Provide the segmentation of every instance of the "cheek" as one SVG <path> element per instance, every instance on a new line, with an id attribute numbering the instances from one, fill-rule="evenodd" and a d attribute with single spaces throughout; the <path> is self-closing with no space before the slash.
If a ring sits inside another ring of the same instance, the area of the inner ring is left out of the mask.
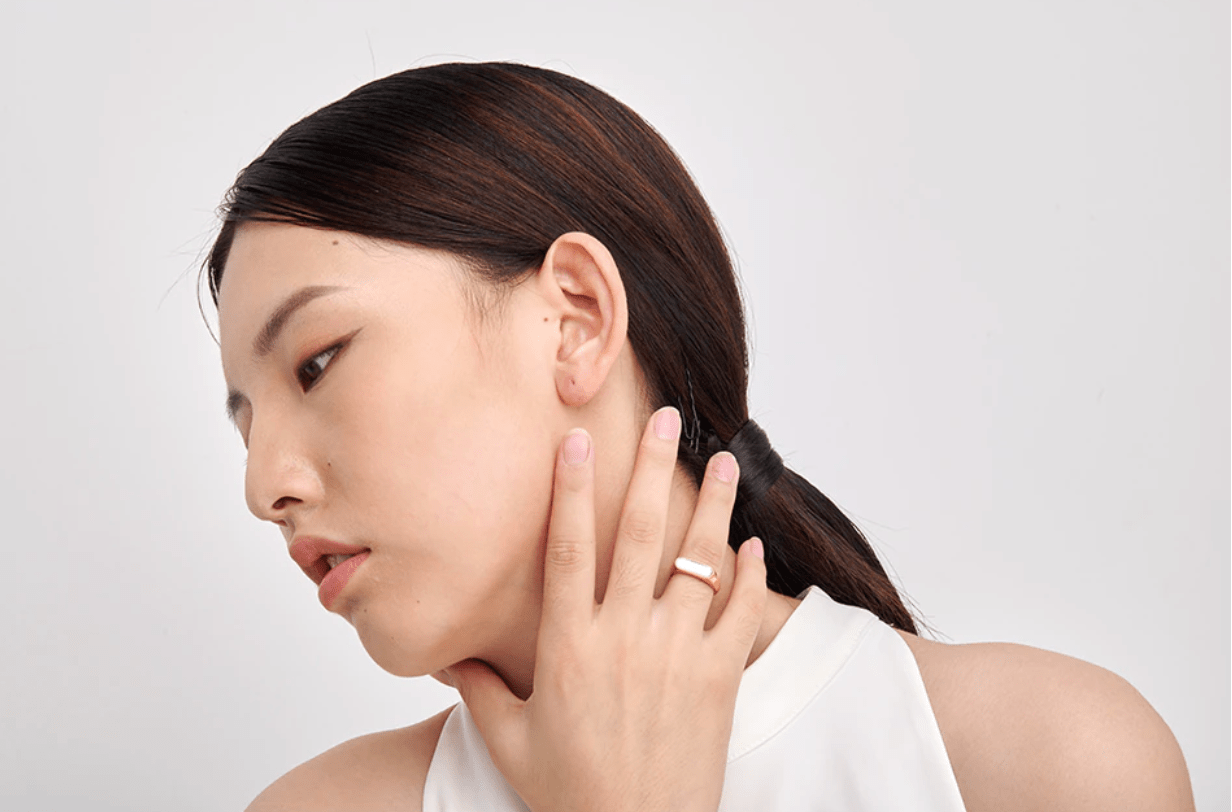
<path id="1" fill-rule="evenodd" d="M 546 528 L 551 499 L 555 451 L 547 421 L 520 414 L 513 405 L 492 399 L 472 398 L 466 408 L 455 410 L 439 437 L 443 442 L 436 450 L 440 491 L 438 495 L 449 512 L 465 517 L 470 537 L 467 542 L 491 560 L 522 558 L 535 549 Z"/>
<path id="2" fill-rule="evenodd" d="M 389 545 L 382 598 L 368 607 L 371 613 L 353 620 L 373 658 L 388 670 L 440 666 L 475 654 L 494 639 L 516 632 L 518 623 L 536 613 L 542 582 L 542 544 L 549 516 L 559 420 L 550 399 L 555 391 L 534 391 L 525 375 L 519 382 L 486 375 L 475 359 L 453 355 L 444 363 L 412 367 L 422 373 L 411 377 L 397 373 L 397 365 L 371 378 L 362 406 L 350 411 L 346 433 L 351 443 L 338 451 L 358 475 L 346 486 L 348 508 L 375 542 Z"/>
<path id="3" fill-rule="evenodd" d="M 533 368 L 534 348 L 521 346 L 518 335 L 507 335 L 480 351 L 468 343 L 467 350 L 456 353 L 438 391 L 440 399 L 433 410 L 438 420 L 431 430 L 432 456 L 438 467 L 442 497 L 451 509 L 468 513 L 468 522 L 479 536 L 470 540 L 498 558 L 505 550 L 522 557 L 543 536 L 550 506 L 555 456 L 554 417 L 555 390 L 551 379 Z"/>
<path id="4" fill-rule="evenodd" d="M 369 378 L 354 409 L 348 409 L 345 454 L 357 476 L 347 489 L 366 513 L 413 530 L 411 534 L 422 555 L 449 557 L 438 565 L 477 574 L 510 569 L 534 555 L 547 524 L 556 451 L 550 402 L 523 378 L 519 382 L 488 373 L 478 354 L 459 351 L 434 357 L 407 358 Z M 402 534 L 398 527 L 385 527 L 381 531 Z M 413 377 L 400 370 L 417 369 Z"/>

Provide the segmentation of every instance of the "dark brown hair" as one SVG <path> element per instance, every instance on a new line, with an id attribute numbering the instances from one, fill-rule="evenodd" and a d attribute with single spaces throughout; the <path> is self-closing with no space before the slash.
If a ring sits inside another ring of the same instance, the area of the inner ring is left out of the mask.
<path id="1" fill-rule="evenodd" d="M 620 271 L 628 302 L 628 338 L 644 375 L 651 406 L 677 405 L 689 427 L 695 410 L 700 431 L 728 441 L 747 420 L 748 361 L 742 303 L 734 270 L 714 218 L 682 163 L 658 133 L 629 108 L 592 86 L 561 73 L 515 64 L 441 64 L 407 71 L 368 84 L 292 125 L 240 174 L 221 207 L 223 226 L 207 259 L 208 286 L 215 303 L 235 229 L 246 221 L 277 220 L 444 250 L 462 257 L 493 290 L 506 289 L 537 270 L 555 238 L 569 231 L 588 232 L 608 247 Z M 786 469 L 758 499 L 738 501 L 730 526 L 733 547 L 755 534 L 765 543 L 769 588 L 793 596 L 815 583 L 839 602 L 867 608 L 891 626 L 915 632 L 913 619 L 866 539 L 832 502 L 800 476 Z M 682 438 L 679 460 L 700 484 L 709 448 Z M 743 470 L 742 479 L 773 476 L 757 470 Z"/>

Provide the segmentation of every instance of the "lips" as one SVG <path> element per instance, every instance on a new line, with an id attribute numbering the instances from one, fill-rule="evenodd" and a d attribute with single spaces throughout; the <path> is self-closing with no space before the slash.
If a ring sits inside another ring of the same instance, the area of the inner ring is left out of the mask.
<path id="1" fill-rule="evenodd" d="M 328 610 L 354 571 L 368 558 L 369 548 L 346 544 L 318 537 L 302 537 L 294 540 L 288 549 L 292 558 L 312 581 L 319 585 L 319 598 Z M 336 567 L 331 568 L 330 559 L 337 563 Z"/>

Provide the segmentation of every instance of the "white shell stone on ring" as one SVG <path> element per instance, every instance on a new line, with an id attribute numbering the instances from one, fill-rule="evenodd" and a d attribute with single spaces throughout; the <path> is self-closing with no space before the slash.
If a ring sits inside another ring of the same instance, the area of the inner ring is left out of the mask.
<path id="1" fill-rule="evenodd" d="M 716 594 L 720 591 L 718 573 L 711 567 L 695 561 L 686 557 L 678 557 L 674 563 L 674 570 L 696 578 L 708 584 Z"/>

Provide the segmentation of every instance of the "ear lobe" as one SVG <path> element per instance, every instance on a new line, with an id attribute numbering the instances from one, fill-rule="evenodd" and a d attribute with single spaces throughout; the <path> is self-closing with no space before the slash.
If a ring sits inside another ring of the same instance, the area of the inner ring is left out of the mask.
<path id="1" fill-rule="evenodd" d="M 627 304 L 622 280 L 614 259 L 604 245 L 592 236 L 579 232 L 570 232 L 557 238 L 547 252 L 540 276 L 550 302 L 559 309 L 560 334 L 556 360 L 556 388 L 563 403 L 579 407 L 589 402 L 601 389 L 625 342 L 627 334 Z"/>

